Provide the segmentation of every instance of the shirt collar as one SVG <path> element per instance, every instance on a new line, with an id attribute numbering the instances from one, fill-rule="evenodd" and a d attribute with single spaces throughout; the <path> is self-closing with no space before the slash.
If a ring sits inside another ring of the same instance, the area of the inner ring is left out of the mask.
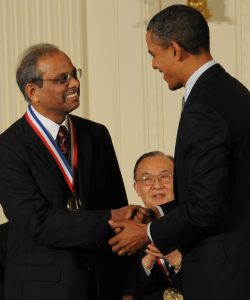
<path id="1" fill-rule="evenodd" d="M 208 69 L 216 63 L 214 60 L 211 60 L 209 61 L 203 65 L 192 74 L 189 78 L 185 86 L 185 96 L 184 94 L 185 101 L 185 103 L 194 85 L 200 76 Z"/>
<path id="2" fill-rule="evenodd" d="M 49 133 L 50 133 L 54 140 L 56 139 L 59 129 L 60 126 L 63 125 L 69 130 L 69 126 L 68 115 L 66 115 L 66 117 L 62 123 L 60 124 L 58 124 L 42 115 L 43 114 L 38 113 L 32 105 L 32 109 L 34 113 L 39 120 L 43 125 Z"/>

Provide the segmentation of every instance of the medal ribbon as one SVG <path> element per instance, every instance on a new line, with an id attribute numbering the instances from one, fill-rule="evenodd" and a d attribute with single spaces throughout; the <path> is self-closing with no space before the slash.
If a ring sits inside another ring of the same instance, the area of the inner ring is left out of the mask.
<path id="1" fill-rule="evenodd" d="M 157 262 L 160 267 L 162 271 L 164 276 L 165 276 L 168 283 L 171 284 L 172 282 L 172 281 L 169 276 L 169 271 L 164 260 L 165 259 L 159 258 L 158 257 Z"/>
<path id="2" fill-rule="evenodd" d="M 25 114 L 26 119 L 32 128 L 44 144 L 54 159 L 62 173 L 69 187 L 73 194 L 75 193 L 74 180 L 76 173 L 76 169 L 78 156 L 77 147 L 75 128 L 70 118 L 69 119 L 70 128 L 71 144 L 71 167 L 65 157 L 51 135 L 43 125 L 37 117 L 32 109 L 31 105 L 29 105 L 26 113 Z"/>

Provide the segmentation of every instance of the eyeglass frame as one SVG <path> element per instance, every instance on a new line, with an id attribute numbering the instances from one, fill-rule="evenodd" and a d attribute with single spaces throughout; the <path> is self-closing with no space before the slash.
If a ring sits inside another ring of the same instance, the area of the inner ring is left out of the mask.
<path id="1" fill-rule="evenodd" d="M 71 72 L 65 73 L 60 74 L 57 78 L 52 79 L 42 78 L 35 78 L 31 80 L 31 82 L 36 81 L 50 81 L 54 82 L 58 84 L 64 85 L 69 83 L 72 77 L 77 80 L 79 80 L 81 78 L 82 74 L 82 69 L 78 68 L 79 69 L 74 68 Z M 62 76 L 67 76 L 67 80 L 66 77 L 62 78 L 64 77 Z"/>
<path id="2" fill-rule="evenodd" d="M 146 175 L 148 174 L 143 175 L 141 179 L 135 179 L 135 182 L 143 182 L 141 183 L 145 186 L 151 186 L 155 183 L 156 177 L 160 184 L 166 184 L 170 183 L 170 181 L 173 176 L 170 172 L 166 172 L 161 174 L 155 175 Z M 162 178 L 169 178 L 168 181 L 169 182 L 162 182 Z M 147 184 L 146 181 L 148 179 L 152 181 L 152 182 Z"/>

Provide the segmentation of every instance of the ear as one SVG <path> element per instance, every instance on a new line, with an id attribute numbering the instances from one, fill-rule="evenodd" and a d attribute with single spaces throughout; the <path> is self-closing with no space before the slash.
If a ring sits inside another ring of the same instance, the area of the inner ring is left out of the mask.
<path id="1" fill-rule="evenodd" d="M 30 100 L 30 101 L 38 103 L 39 102 L 39 98 L 37 94 L 38 88 L 38 86 L 32 83 L 27 83 L 25 87 L 25 91 L 27 95 Z"/>
<path id="2" fill-rule="evenodd" d="M 184 52 L 183 54 L 184 49 L 177 43 L 178 42 L 172 41 L 170 44 L 173 50 L 173 56 L 175 56 L 177 60 L 181 60 L 183 56 Z"/>
<path id="3" fill-rule="evenodd" d="M 134 184 L 134 188 L 136 192 L 138 197 L 141 197 L 141 194 L 139 189 L 138 186 L 137 182 L 135 180 Z"/>

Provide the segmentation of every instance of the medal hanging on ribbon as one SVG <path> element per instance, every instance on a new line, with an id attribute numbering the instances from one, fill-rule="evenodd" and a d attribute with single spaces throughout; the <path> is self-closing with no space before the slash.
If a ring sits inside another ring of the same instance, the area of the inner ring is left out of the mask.
<path id="1" fill-rule="evenodd" d="M 182 294 L 176 289 L 171 287 L 172 283 L 173 285 L 173 281 L 170 277 L 170 274 L 168 269 L 165 263 L 164 259 L 160 258 L 158 258 L 157 261 L 158 265 L 162 268 L 161 269 L 167 280 L 168 285 L 170 285 L 171 286 L 167 289 L 165 291 L 163 295 L 163 300 L 182 300 L 184 299 Z"/>
<path id="2" fill-rule="evenodd" d="M 62 173 L 73 195 L 68 199 L 67 204 L 67 209 L 70 211 L 77 212 L 81 210 L 81 201 L 76 192 L 74 184 L 76 177 L 76 171 L 78 155 L 77 150 L 77 143 L 75 129 L 73 124 L 69 118 L 70 129 L 71 143 L 71 167 L 68 162 L 56 143 L 51 135 L 43 125 L 37 117 L 33 111 L 31 105 L 29 105 L 25 116 L 29 124 L 36 133 L 48 150 L 54 159 Z"/>
<path id="3" fill-rule="evenodd" d="M 168 267 L 167 267 L 165 262 L 163 258 L 158 258 L 157 261 L 157 263 L 161 269 L 164 277 L 165 277 L 166 280 L 168 285 L 171 285 L 172 283 L 172 281 L 170 277 L 169 276 L 169 272 Z"/>
<path id="4" fill-rule="evenodd" d="M 79 197 L 78 197 L 76 193 L 73 193 L 71 197 L 68 199 L 67 204 L 67 208 L 68 210 L 73 212 L 77 212 L 81 210 L 81 201 Z"/>
<path id="5" fill-rule="evenodd" d="M 163 295 L 163 300 L 184 300 L 184 298 L 182 294 L 176 289 L 172 288 L 170 288 L 166 290 L 165 291 Z"/>

